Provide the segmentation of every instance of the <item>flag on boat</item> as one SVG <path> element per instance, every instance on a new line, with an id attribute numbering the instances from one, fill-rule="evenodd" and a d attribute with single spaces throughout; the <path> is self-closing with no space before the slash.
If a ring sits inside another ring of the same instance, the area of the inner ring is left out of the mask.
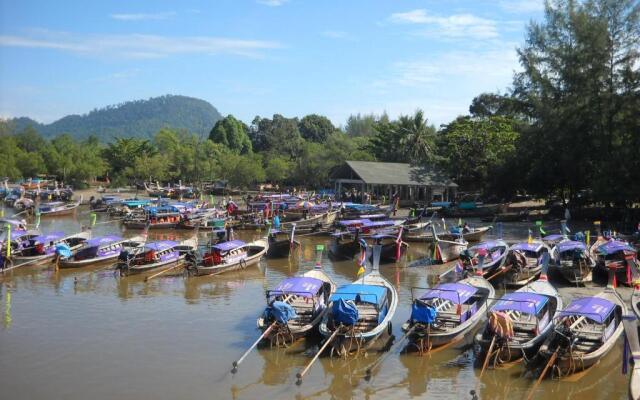
<path id="1" fill-rule="evenodd" d="M 530 228 L 528 231 L 528 244 L 532 244 L 533 242 L 532 232 Z"/>
<path id="2" fill-rule="evenodd" d="M 462 275 L 464 272 L 464 268 L 463 264 L 459 261 L 458 261 L 455 266 L 455 270 L 454 270 L 457 275 Z"/>
<path id="3" fill-rule="evenodd" d="M 365 269 L 367 260 L 367 245 L 365 240 L 364 239 L 360 239 L 359 241 L 361 246 L 361 253 L 358 262 L 359 267 L 357 275 L 361 275 L 365 273 Z"/>

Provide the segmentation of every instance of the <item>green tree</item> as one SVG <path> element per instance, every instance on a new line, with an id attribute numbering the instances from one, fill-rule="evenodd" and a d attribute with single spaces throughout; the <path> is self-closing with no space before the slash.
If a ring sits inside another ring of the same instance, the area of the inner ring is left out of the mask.
<path id="1" fill-rule="evenodd" d="M 302 118 L 299 123 L 298 127 L 302 137 L 306 140 L 321 143 L 325 142 L 330 135 L 336 131 L 336 128 L 328 118 L 326 117 L 315 114 L 311 114 Z"/>
<path id="2" fill-rule="evenodd" d="M 265 174 L 267 179 L 272 182 L 277 182 L 282 183 L 290 176 L 292 172 L 293 162 L 292 162 L 286 158 L 278 156 L 271 157 L 267 157 L 265 170 Z"/>
<path id="3" fill-rule="evenodd" d="M 214 142 L 221 144 L 227 147 L 231 150 L 239 154 L 246 154 L 252 152 L 252 146 L 248 134 L 249 129 L 243 122 L 238 120 L 231 115 L 228 116 L 218 121 L 209 134 L 209 139 Z"/>
<path id="4" fill-rule="evenodd" d="M 364 137 L 373 136 L 377 132 L 375 127 L 377 123 L 388 123 L 389 121 L 388 115 L 385 113 L 380 116 L 372 114 L 367 114 L 363 115 L 359 114 L 349 116 L 345 128 L 346 133 L 351 136 L 366 136 Z"/>
<path id="5" fill-rule="evenodd" d="M 466 117 L 460 117 L 443 127 L 440 133 L 439 142 L 442 156 L 447 160 L 446 164 L 450 173 L 456 182 L 466 188 L 480 189 L 485 188 L 488 183 L 503 165 L 513 160 L 519 135 L 514 129 L 515 122 L 508 117 L 496 116 L 481 118 Z"/>

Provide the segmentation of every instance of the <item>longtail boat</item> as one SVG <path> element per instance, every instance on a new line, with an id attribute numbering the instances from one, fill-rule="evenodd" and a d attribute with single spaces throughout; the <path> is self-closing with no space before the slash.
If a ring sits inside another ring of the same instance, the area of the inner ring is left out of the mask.
<path id="1" fill-rule="evenodd" d="M 173 229 L 178 225 L 181 219 L 181 215 L 177 208 L 173 206 L 159 206 L 157 207 L 148 207 L 144 213 L 140 215 L 135 214 L 123 220 L 123 225 L 128 229 L 144 229 L 148 227 L 150 229 Z"/>
<path id="2" fill-rule="evenodd" d="M 509 246 L 505 241 L 499 239 L 493 240 L 483 241 L 460 253 L 460 259 L 464 267 L 468 269 L 475 269 L 477 265 L 483 277 L 493 281 L 493 276 L 499 273 L 504 265 Z M 482 255 L 484 258 L 481 267 L 479 261 Z"/>
<path id="3" fill-rule="evenodd" d="M 56 202 L 44 203 L 39 206 L 37 212 L 39 212 L 42 217 L 53 216 L 58 216 L 71 215 L 75 213 L 77 209 L 80 205 L 82 201 L 82 195 L 79 200 L 75 202 L 67 203 L 59 201 Z"/>
<path id="4" fill-rule="evenodd" d="M 130 253 L 122 252 L 119 258 L 119 263 L 115 266 L 122 276 L 141 274 L 152 271 L 160 271 L 186 264 L 187 256 L 197 252 L 197 237 L 180 242 L 170 241 L 169 240 L 147 243 L 142 247 Z"/>
<path id="5" fill-rule="evenodd" d="M 266 256 L 269 258 L 281 258 L 288 257 L 293 249 L 299 248 L 300 242 L 295 239 L 295 229 L 290 233 L 275 229 L 271 229 L 267 235 L 269 246 Z"/>
<path id="6" fill-rule="evenodd" d="M 52 232 L 31 237 L 27 246 L 19 251 L 14 252 L 12 258 L 15 265 L 24 263 L 35 264 L 39 264 L 54 260 L 59 251 L 63 249 L 69 252 L 73 252 L 80 248 L 85 242 L 91 238 L 91 231 L 86 231 L 75 234 L 67 235 L 63 232 Z"/>
<path id="7" fill-rule="evenodd" d="M 623 324 L 625 332 L 625 348 L 623 352 L 623 362 L 629 359 L 627 350 L 631 353 L 632 368 L 629 381 L 629 398 L 633 400 L 640 400 L 640 327 L 638 323 L 640 319 L 640 289 L 635 288 L 631 298 L 631 304 L 634 315 L 627 315 L 623 316 Z"/>
<path id="8" fill-rule="evenodd" d="M 118 259 L 122 251 L 133 251 L 144 245 L 145 239 L 142 237 L 138 237 L 127 239 L 114 235 L 109 235 L 92 238 L 88 240 L 70 257 L 64 257 L 59 260 L 59 268 L 77 268 L 89 266 L 101 265 L 107 263 L 112 263 Z"/>
<path id="9" fill-rule="evenodd" d="M 563 277 L 573 284 L 580 284 L 592 281 L 593 275 L 593 271 L 596 265 L 595 261 L 591 256 L 585 244 L 579 241 L 566 240 L 558 243 L 551 251 L 556 261 L 556 265 Z"/>
<path id="10" fill-rule="evenodd" d="M 253 265 L 257 265 L 267 251 L 269 246 L 267 239 L 261 239 L 248 243 L 238 240 L 225 241 L 211 245 L 200 261 L 193 265 L 189 266 L 189 273 L 196 276 L 207 275 L 216 275 L 227 272 L 243 269 Z"/>
<path id="11" fill-rule="evenodd" d="M 588 369 L 596 364 L 614 348 L 624 329 L 621 318 L 627 313 L 627 308 L 624 302 L 613 289 L 608 289 L 594 296 L 581 298 L 574 300 L 556 316 L 554 329 L 541 347 L 536 357 L 527 363 L 527 368 L 535 378 L 549 376 L 557 378 L 565 377 Z"/>
<path id="12" fill-rule="evenodd" d="M 372 270 L 350 284 L 340 286 L 330 298 L 329 311 L 324 317 L 320 325 L 319 330 L 325 341 L 332 339 L 331 345 L 331 354 L 345 355 L 362 350 L 367 350 L 371 348 L 383 337 L 390 337 L 392 333 L 392 320 L 398 304 L 398 295 L 394 286 L 379 273 L 379 262 L 381 247 L 379 245 L 373 247 L 373 266 Z"/>
<path id="13" fill-rule="evenodd" d="M 475 329 L 486 316 L 487 309 L 491 304 L 495 295 L 495 290 L 489 281 L 480 276 L 471 276 L 455 283 L 443 283 L 429 289 L 418 297 L 412 300 L 412 310 L 410 318 L 401 328 L 407 335 L 408 343 L 404 350 L 422 354 L 459 341 Z M 420 288 L 412 288 L 412 298 L 414 290 Z"/>
<path id="14" fill-rule="evenodd" d="M 553 318 L 563 309 L 563 301 L 555 287 L 548 282 L 546 273 L 548 268 L 549 258 L 548 253 L 543 260 L 543 272 L 540 279 L 525 286 L 512 293 L 505 294 L 489 309 L 489 319 L 482 331 L 475 336 L 475 345 L 476 359 L 486 365 L 491 365 L 495 367 L 508 363 L 531 358 L 537 351 L 554 329 Z"/>
<path id="15" fill-rule="evenodd" d="M 509 287 L 520 287 L 536 279 L 542 270 L 542 260 L 545 254 L 551 255 L 551 251 L 545 243 L 541 241 L 533 241 L 531 242 L 522 242 L 514 244 L 510 248 L 505 261 L 503 279 L 504 284 Z"/>
<path id="16" fill-rule="evenodd" d="M 286 346 L 311 333 L 319 324 L 328 310 L 327 304 L 336 287 L 334 282 L 322 269 L 313 269 L 300 276 L 285 278 L 274 288 L 266 293 L 268 305 L 263 314 L 257 321 L 257 327 L 266 334 L 263 339 L 273 345 Z"/>
<path id="17" fill-rule="evenodd" d="M 591 248 L 590 252 L 596 261 L 596 268 L 607 272 L 612 269 L 614 269 L 616 280 L 623 283 L 628 286 L 631 286 L 638 275 L 638 269 L 637 250 L 626 242 L 612 239 L 602 241 L 599 239 Z"/>

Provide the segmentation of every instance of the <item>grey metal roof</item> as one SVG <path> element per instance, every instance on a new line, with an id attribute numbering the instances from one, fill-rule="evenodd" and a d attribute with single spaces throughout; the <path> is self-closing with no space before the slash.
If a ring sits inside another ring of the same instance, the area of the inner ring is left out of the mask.
<path id="1" fill-rule="evenodd" d="M 346 161 L 347 165 L 367 184 L 409 185 L 422 186 L 440 186 L 455 187 L 459 186 L 446 176 L 442 171 L 435 167 L 415 166 L 404 163 L 373 162 L 367 161 Z"/>

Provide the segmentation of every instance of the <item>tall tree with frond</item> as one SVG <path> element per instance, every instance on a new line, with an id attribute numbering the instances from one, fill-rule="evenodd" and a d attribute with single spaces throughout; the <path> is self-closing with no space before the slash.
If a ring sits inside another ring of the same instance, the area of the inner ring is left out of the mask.
<path id="1" fill-rule="evenodd" d="M 425 118 L 423 110 L 417 109 L 413 116 L 401 116 L 398 121 L 396 129 L 398 134 L 403 151 L 409 158 L 409 162 L 413 164 L 424 164 L 433 161 L 435 156 L 435 146 L 436 130 L 434 126 L 429 124 L 427 118 Z"/>

